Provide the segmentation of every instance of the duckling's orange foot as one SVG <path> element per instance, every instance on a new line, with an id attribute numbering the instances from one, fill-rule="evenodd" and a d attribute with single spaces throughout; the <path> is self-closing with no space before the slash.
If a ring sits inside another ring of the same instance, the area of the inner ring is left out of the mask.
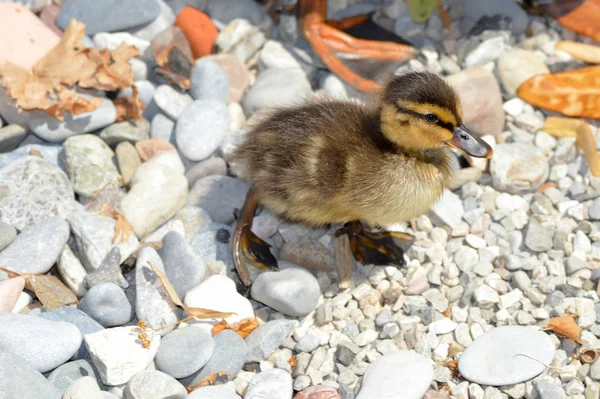
<path id="1" fill-rule="evenodd" d="M 379 232 L 374 232 L 365 230 L 360 221 L 354 221 L 345 224 L 343 227 L 336 231 L 336 236 L 343 234 L 348 234 L 351 250 L 356 260 L 365 265 L 369 264 L 381 266 L 392 264 L 401 267 L 405 265 L 404 256 L 404 251 L 408 249 L 414 242 L 414 237 L 406 233 L 385 231 Z"/>
<path id="2" fill-rule="evenodd" d="M 247 262 L 260 269 L 279 271 L 277 261 L 270 251 L 271 246 L 257 236 L 251 231 L 253 218 L 258 205 L 257 197 L 252 187 L 248 192 L 246 199 L 241 211 L 237 212 L 239 217 L 235 228 L 232 243 L 232 250 L 234 265 L 242 282 L 247 286 L 251 285 L 250 276 L 245 262 Z"/>

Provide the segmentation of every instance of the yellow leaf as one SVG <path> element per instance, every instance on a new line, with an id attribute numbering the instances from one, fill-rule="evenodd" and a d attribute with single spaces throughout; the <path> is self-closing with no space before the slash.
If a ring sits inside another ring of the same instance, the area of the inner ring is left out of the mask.
<path id="1" fill-rule="evenodd" d="M 550 330 L 564 337 L 580 344 L 585 344 L 586 342 L 579 339 L 582 328 L 577 325 L 572 315 L 566 315 L 568 316 L 556 317 L 550 318 L 550 319 L 547 325 L 544 329 L 546 330 Z"/>
<path id="2" fill-rule="evenodd" d="M 228 329 L 234 331 L 243 338 L 245 339 L 254 329 L 258 327 L 258 323 L 256 319 L 252 318 L 247 318 L 235 323 L 229 324 L 224 320 L 213 326 L 212 332 L 213 336 L 217 335 L 222 331 Z"/>
<path id="3" fill-rule="evenodd" d="M 26 273 L 19 273 L 0 267 L 0 270 L 4 271 L 8 274 L 10 278 L 20 276 L 25 279 L 26 288 L 34 293 L 46 310 L 52 310 L 64 306 L 78 303 L 77 297 L 61 280 L 54 276 L 50 275 Z"/>

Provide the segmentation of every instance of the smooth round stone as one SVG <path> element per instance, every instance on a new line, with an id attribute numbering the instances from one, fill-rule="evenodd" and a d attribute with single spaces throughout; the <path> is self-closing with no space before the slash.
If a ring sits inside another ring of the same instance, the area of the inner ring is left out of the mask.
<path id="1" fill-rule="evenodd" d="M 59 164 L 62 162 L 59 158 L 61 156 L 62 146 L 56 144 L 46 143 L 32 134 L 28 134 L 25 139 L 18 148 L 12 151 L 4 153 L 0 153 L 0 168 L 3 168 L 16 161 L 23 158 L 33 159 L 47 161 L 47 162 L 56 166 L 63 166 Z M 32 150 L 36 151 L 42 154 L 42 158 L 31 156 Z"/>
<path id="2" fill-rule="evenodd" d="M 173 120 L 176 121 L 186 107 L 188 105 L 193 102 L 193 98 L 187 94 L 183 94 L 177 91 L 169 85 L 161 85 L 156 88 L 154 95 L 154 101 L 160 110 L 167 116 Z"/>
<path id="3" fill-rule="evenodd" d="M 192 247 L 188 244 L 183 236 L 177 232 L 172 231 L 166 234 L 162 240 L 162 246 L 158 253 L 163 261 L 167 277 L 175 289 L 180 298 L 184 298 L 187 292 L 202 282 L 206 273 L 206 266 L 201 258 L 197 256 Z"/>
<path id="4" fill-rule="evenodd" d="M 175 134 L 177 146 L 186 158 L 191 161 L 200 161 L 207 158 L 218 149 L 229 128 L 230 122 L 230 117 L 229 110 L 223 101 L 211 99 L 201 99 L 195 101 L 187 106 L 182 112 L 177 121 L 175 129 Z"/>
<path id="5" fill-rule="evenodd" d="M 45 220 L 22 231 L 9 246 L 0 253 L 0 265 L 5 265 L 5 267 L 18 273 L 47 273 L 57 260 L 69 237 L 70 232 L 68 223 L 63 219 L 59 217 L 54 217 L 49 219 Z"/>
<path id="6" fill-rule="evenodd" d="M 225 24 L 231 23 L 234 19 L 242 18 L 248 20 L 253 25 L 261 26 L 266 23 L 268 18 L 264 10 L 255 2 L 251 0 L 222 0 L 210 3 L 207 11 L 211 18 Z"/>
<path id="7" fill-rule="evenodd" d="M 243 399 L 260 399 L 264 398 L 277 399 L 289 399 L 293 393 L 293 384 L 291 375 L 287 372 L 281 369 L 269 369 L 256 374 L 250 382 Z"/>
<path id="8" fill-rule="evenodd" d="M 87 133 L 100 129 L 115 122 L 117 117 L 116 110 L 111 100 L 103 98 L 99 106 L 93 111 L 75 115 L 65 111 L 65 116 L 64 121 L 59 121 L 44 111 L 36 110 L 30 112 L 28 120 L 28 125 L 31 131 L 44 140 L 50 142 L 61 142 L 70 137 L 75 135 Z M 81 95 L 81 97 L 88 99 L 93 99 L 93 96 Z"/>
<path id="9" fill-rule="evenodd" d="M 110 327 L 123 325 L 133 318 L 132 308 L 123 290 L 117 285 L 111 282 L 105 282 L 93 285 L 79 303 L 79 308 L 105 327 Z"/>
<path id="10" fill-rule="evenodd" d="M 201 208 L 195 206 L 187 205 L 179 211 L 175 216 L 174 219 L 182 222 L 184 227 L 184 234 L 187 240 L 191 238 L 201 229 L 208 225 L 212 222 L 210 216 Z"/>
<path id="11" fill-rule="evenodd" d="M 0 281 L 0 313 L 9 313 L 15 306 L 25 286 L 25 279 L 19 275 L 18 277 L 10 278 L 4 281 Z"/>
<path id="12" fill-rule="evenodd" d="M 58 260 L 58 270 L 61 277 L 66 286 L 79 298 L 85 295 L 87 291 L 84 281 L 87 274 L 87 272 L 78 258 L 73 252 L 69 246 L 66 244 Z"/>
<path id="13" fill-rule="evenodd" d="M 190 93 L 196 100 L 201 99 L 210 99 L 226 103 L 229 97 L 230 86 L 228 74 L 215 62 L 208 60 L 204 60 L 200 59 L 192 70 L 191 75 L 191 82 Z"/>
<path id="14" fill-rule="evenodd" d="M 0 397 L 9 399 L 16 398 L 62 399 L 62 393 L 49 381 L 27 361 L 20 356 L 0 350 L 0 382 Z"/>
<path id="15" fill-rule="evenodd" d="M 23 358 L 40 372 L 45 373 L 68 361 L 78 350 L 82 341 L 82 336 L 79 330 L 73 324 L 47 320 L 22 314 L 0 314 L 0 350 L 14 354 Z"/>
<path id="16" fill-rule="evenodd" d="M 186 399 L 242 399 L 241 397 L 231 390 L 223 386 L 216 385 L 218 386 L 208 386 L 199 388 L 195 390 L 186 397 Z"/>
<path id="17" fill-rule="evenodd" d="M 317 280 L 312 273 L 293 264 L 283 266 L 279 272 L 263 272 L 254 280 L 251 290 L 251 294 L 254 299 L 280 312 L 289 316 L 302 317 L 314 310 L 317 305 L 321 292 L 319 284 Z"/>
<path id="18" fill-rule="evenodd" d="M 541 58 L 533 52 L 521 49 L 517 49 L 503 54 L 498 58 L 497 65 L 499 75 L 506 92 L 510 95 L 515 95 L 517 89 L 523 82 L 536 75 L 550 73 L 549 69 Z"/>
<path id="19" fill-rule="evenodd" d="M 212 157 L 214 158 L 209 158 L 200 162 L 187 171 L 185 175 L 188 182 L 189 187 L 192 187 L 195 183 L 198 180 L 205 177 L 215 175 L 227 175 L 227 164 L 223 158 L 217 157 Z"/>
<path id="20" fill-rule="evenodd" d="M 259 362 L 267 358 L 280 347 L 281 343 L 285 340 L 298 324 L 297 320 L 280 319 L 270 321 L 258 327 L 251 332 L 245 340 L 249 351 L 248 362 Z"/>
<path id="21" fill-rule="evenodd" d="M 321 338 L 318 334 L 309 333 L 300 339 L 297 343 L 294 350 L 298 352 L 303 352 L 310 353 L 319 347 L 321 343 Z"/>
<path id="22" fill-rule="evenodd" d="M 90 360 L 86 359 L 82 359 L 63 364 L 51 372 L 47 377 L 49 381 L 53 383 L 56 388 L 63 393 L 70 387 L 73 382 L 83 377 L 93 377 L 97 384 L 100 380 L 100 376 L 94 368 Z"/>
<path id="23" fill-rule="evenodd" d="M 0 251 L 4 250 L 9 245 L 13 242 L 17 235 L 17 232 L 15 228 L 7 224 L 0 221 Z"/>
<path id="24" fill-rule="evenodd" d="M 152 119 L 151 124 L 151 132 L 150 134 L 152 138 L 161 138 L 171 143 L 175 143 L 175 123 L 173 120 L 161 113 L 157 113 Z"/>
<path id="25" fill-rule="evenodd" d="M 401 350 L 384 355 L 377 360 L 368 368 L 363 377 L 362 385 L 356 399 L 370 399 L 374 398 L 385 399 L 421 399 L 431 383 L 433 379 L 433 370 L 434 366 L 431 360 L 413 351 Z"/>
<path id="26" fill-rule="evenodd" d="M 138 38 L 150 41 L 160 33 L 174 24 L 176 19 L 173 11 L 169 5 L 163 0 L 157 0 L 160 8 L 160 13 L 158 17 L 148 24 L 140 27 L 131 28 L 129 31 Z"/>
<path id="27" fill-rule="evenodd" d="M 156 398 L 185 399 L 188 393 L 185 387 L 172 377 L 162 372 L 155 370 L 145 370 L 133 376 L 127 385 L 124 391 L 126 399 L 152 399 Z"/>
<path id="28" fill-rule="evenodd" d="M 145 118 L 138 122 L 132 120 L 115 123 L 105 128 L 100 132 L 99 137 L 105 141 L 109 146 L 114 146 L 123 141 L 135 142 L 150 138 L 150 124 Z"/>
<path id="29" fill-rule="evenodd" d="M 494 155 L 490 162 L 490 170 L 493 180 L 493 185 L 497 190 L 514 194 L 522 194 L 534 191 L 548 178 L 549 172 L 548 160 L 542 151 L 533 145 L 525 143 L 503 143 L 496 146 L 494 150 Z"/>
<path id="30" fill-rule="evenodd" d="M 66 174 L 57 166 L 36 157 L 26 157 L 15 161 L 9 165 L 0 169 L 0 190 L 3 194 L 0 198 L 0 220 L 20 230 L 50 217 L 57 216 L 65 217 L 74 211 L 75 205 L 73 189 Z"/>
<path id="31" fill-rule="evenodd" d="M 134 173 L 137 168 L 142 163 L 139 155 L 133 144 L 127 141 L 125 141 L 118 144 L 115 150 L 116 155 L 119 167 L 119 171 L 123 179 L 123 183 L 128 186 Z"/>
<path id="32" fill-rule="evenodd" d="M 0 153 L 8 152 L 13 150 L 24 140 L 28 133 L 27 129 L 22 125 L 13 124 L 2 128 L 0 123 Z"/>
<path id="33" fill-rule="evenodd" d="M 187 386 L 192 386 L 201 382 L 204 378 L 213 373 L 218 372 L 225 372 L 234 376 L 241 370 L 246 361 L 248 353 L 247 345 L 240 335 L 231 330 L 223 330 L 214 337 L 215 347 L 214 351 L 210 359 L 200 371 L 181 381 Z"/>
<path id="34" fill-rule="evenodd" d="M 188 204 L 198 206 L 206 211 L 214 222 L 228 224 L 234 221 L 233 208 L 241 209 L 245 197 L 249 187 L 247 182 L 227 176 L 212 175 L 202 178 L 196 181 L 194 185 L 189 192 L 187 202 Z"/>
<path id="35" fill-rule="evenodd" d="M 480 336 L 466 348 L 459 360 L 458 367 L 461 374 L 468 380 L 475 383 L 494 386 L 511 385 L 530 380 L 545 370 L 544 364 L 550 364 L 554 356 L 555 348 L 553 341 L 549 335 L 532 326 L 502 326 L 493 329 Z M 526 355 L 537 360 L 533 360 L 520 354 Z"/>
<path id="36" fill-rule="evenodd" d="M 74 381 L 65 392 L 62 399 L 105 399 L 95 379 L 89 376 L 84 376 Z"/>
<path id="37" fill-rule="evenodd" d="M 96 332 L 105 329 L 101 325 L 84 312 L 76 308 L 68 306 L 62 306 L 62 307 L 49 311 L 42 312 L 39 316 L 40 318 L 52 321 L 62 321 L 70 323 L 76 326 L 79 330 L 82 336 Z M 87 349 L 84 343 L 82 342 L 78 351 L 75 355 L 73 359 L 81 359 L 89 357 Z"/>
<path id="38" fill-rule="evenodd" d="M 233 235 L 233 229 L 229 225 L 213 223 L 211 223 L 198 230 L 191 240 L 191 244 L 195 252 L 204 262 L 221 261 L 225 263 L 231 271 L 234 267 L 231 247 L 231 239 Z"/>
<path id="39" fill-rule="evenodd" d="M 158 17 L 160 10 L 159 6 L 156 0 L 132 0 L 125 2 L 117 0 L 105 0 L 101 2 L 97 2 L 93 0 L 71 0 L 64 3 L 56 19 L 56 25 L 64 31 L 72 19 L 76 19 L 82 22 L 86 25 L 86 35 L 93 35 L 99 32 L 110 32 L 119 31 L 150 23 Z"/>
<path id="40" fill-rule="evenodd" d="M 245 111 L 248 116 L 263 108 L 269 108 L 275 106 L 286 106 L 296 104 L 298 99 L 311 94 L 311 86 L 302 70 L 298 69 L 282 69 L 274 68 L 265 70 L 259 74 L 254 85 L 247 92 L 242 101 L 242 105 Z"/>
<path id="41" fill-rule="evenodd" d="M 215 341 L 210 333 L 200 328 L 192 327 L 184 327 L 171 332 L 163 337 L 160 348 L 155 358 L 155 362 L 158 369 L 173 377 L 178 378 L 188 377 L 202 368 L 209 360 L 213 354 L 215 349 Z"/>

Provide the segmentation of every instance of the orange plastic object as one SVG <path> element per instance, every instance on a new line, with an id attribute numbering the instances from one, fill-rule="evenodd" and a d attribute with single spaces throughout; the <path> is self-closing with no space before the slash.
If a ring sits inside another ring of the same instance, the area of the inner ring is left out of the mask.
<path id="1" fill-rule="evenodd" d="M 527 80 L 518 88 L 517 93 L 519 97 L 533 105 L 569 116 L 600 119 L 600 66 L 594 66 L 571 71 L 538 75 Z"/>
<path id="2" fill-rule="evenodd" d="M 212 53 L 213 46 L 217 36 L 218 32 L 215 26 L 207 15 L 193 7 L 185 7 L 178 15 L 174 24 L 181 29 L 190 44 L 194 57 L 198 58 Z"/>

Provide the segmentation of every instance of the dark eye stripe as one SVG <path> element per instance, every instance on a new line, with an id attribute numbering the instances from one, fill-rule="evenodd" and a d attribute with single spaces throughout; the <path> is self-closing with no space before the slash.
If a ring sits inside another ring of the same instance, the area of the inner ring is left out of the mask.
<path id="1" fill-rule="evenodd" d="M 396 107 L 399 112 L 407 114 L 423 119 L 425 115 L 409 109 L 398 106 L 400 105 L 395 104 Z M 455 127 L 452 123 L 448 122 L 445 122 L 441 120 L 438 120 L 437 125 L 451 132 L 453 132 Z"/>

